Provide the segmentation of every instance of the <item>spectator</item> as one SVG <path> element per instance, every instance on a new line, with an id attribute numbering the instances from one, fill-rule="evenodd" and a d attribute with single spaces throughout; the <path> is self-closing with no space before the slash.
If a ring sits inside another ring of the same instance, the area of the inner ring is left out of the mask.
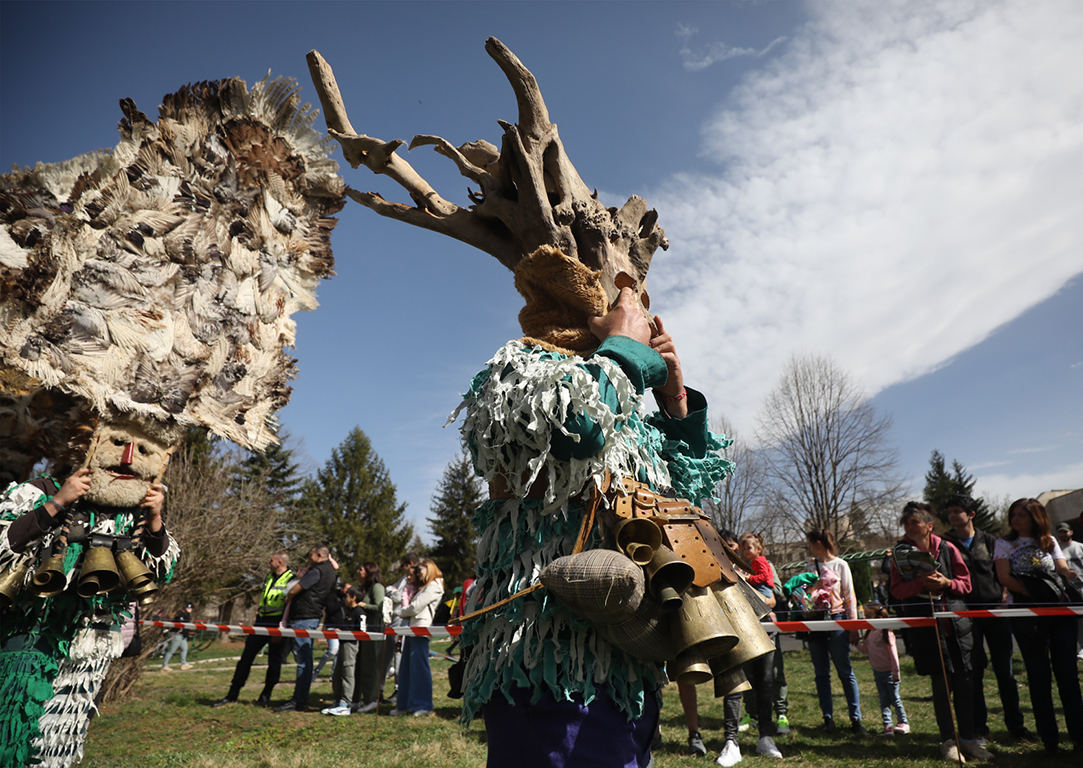
<path id="1" fill-rule="evenodd" d="M 1059 545 L 1065 558 L 1068 568 L 1076 573 L 1076 577 L 1072 580 L 1076 587 L 1083 590 L 1083 543 L 1072 541 L 1073 533 L 1072 525 L 1065 520 L 1056 525 L 1056 533 Z M 1081 617 L 1077 628 L 1077 647 L 1083 646 L 1083 617 Z M 1083 661 L 1083 650 L 1079 650 L 1078 660 Z"/>
<path id="2" fill-rule="evenodd" d="M 346 716 L 352 713 L 352 703 L 355 699 L 356 667 L 357 656 L 359 648 L 367 643 L 351 637 L 342 637 L 340 641 L 340 650 L 332 675 L 332 688 L 335 705 L 320 711 L 323 715 Z M 365 631 L 365 615 L 361 604 L 364 594 L 358 586 L 351 586 L 346 589 L 342 599 L 342 609 L 333 628 L 353 631 Z"/>
<path id="3" fill-rule="evenodd" d="M 364 713 L 372 712 L 378 707 L 381 677 L 386 652 L 384 639 L 363 641 L 358 648 L 357 654 L 355 695 L 352 701 L 356 711 Z M 386 592 L 378 563 L 369 561 L 358 569 L 358 590 L 361 594 L 358 604 L 363 613 L 365 631 L 376 636 L 384 631 L 382 610 Z"/>
<path id="4" fill-rule="evenodd" d="M 188 642 L 190 631 L 185 628 L 177 631 L 170 639 L 166 647 L 162 668 L 163 671 L 172 671 L 169 665 L 170 660 L 175 652 L 179 650 L 181 663 L 180 668 L 184 670 L 192 669 L 193 665 L 187 662 Z M 189 603 L 186 607 L 175 616 L 173 620 L 180 622 L 191 622 L 192 618 L 191 613 L 193 605 Z"/>
<path id="5" fill-rule="evenodd" d="M 250 673 L 251 666 L 263 648 L 268 647 L 268 663 L 263 689 L 256 701 L 258 705 L 266 706 L 270 704 L 271 695 L 280 678 L 282 666 L 288 655 L 290 644 L 285 638 L 254 634 L 246 636 L 244 649 L 235 669 L 229 690 L 224 698 L 213 703 L 212 707 L 220 707 L 237 701 Z M 264 581 L 254 626 L 274 627 L 280 624 L 286 603 L 286 586 L 295 576 L 288 566 L 289 560 L 287 552 L 278 552 L 270 557 L 270 572 Z"/>
<path id="6" fill-rule="evenodd" d="M 813 632 L 809 634 L 808 644 L 814 669 L 817 693 L 824 722 L 822 730 L 829 733 L 835 731 L 830 673 L 832 661 L 840 680 L 847 703 L 852 732 L 859 735 L 867 733 L 862 723 L 859 691 L 850 658 L 850 645 L 859 642 L 859 632 L 836 630 L 825 632 Z M 829 605 L 826 617 L 833 620 L 857 619 L 857 604 L 853 589 L 852 575 L 848 564 L 837 556 L 837 544 L 832 531 L 820 529 L 806 533 L 808 550 L 813 559 L 808 568 L 817 575 L 823 589 L 825 576 L 831 581 L 834 576 L 839 582 L 828 590 Z"/>
<path id="7" fill-rule="evenodd" d="M 345 627 L 349 625 L 348 617 L 349 609 L 345 603 L 345 594 L 352 585 L 347 582 L 342 584 L 329 595 L 325 608 L 325 627 Z M 316 666 L 313 675 L 315 681 L 325 664 L 337 658 L 341 641 L 337 638 L 327 638 L 327 649 Z M 331 675 L 333 678 L 335 665 L 333 663 Z"/>
<path id="8" fill-rule="evenodd" d="M 1076 661 L 1077 620 L 1071 616 L 1009 618 L 1013 634 L 1019 646 L 1025 665 L 1037 730 L 1048 754 L 1059 753 L 1059 732 L 1052 697 L 1053 676 L 1056 679 L 1069 735 L 1075 743 L 1077 752 L 1083 748 L 1083 704 Z M 1043 593 L 1054 574 L 1073 579 L 1077 574 L 1069 569 L 1058 543 L 1050 533 L 1050 524 L 1044 506 L 1034 498 L 1020 498 L 1010 505 L 1008 515 L 1011 531 L 996 543 L 994 557 L 1000 582 L 1008 588 L 1013 603 L 1040 603 L 1055 599 L 1056 595 Z"/>
<path id="9" fill-rule="evenodd" d="M 906 734 L 910 732 L 907 716 L 899 692 L 901 678 L 898 655 L 893 631 L 889 629 L 871 629 L 858 644 L 858 649 L 866 654 L 873 669 L 881 710 L 884 735 Z M 886 619 L 890 617 L 886 608 L 878 604 L 865 607 L 865 617 Z M 896 721 L 892 720 L 892 708 L 894 708 Z"/>
<path id="10" fill-rule="evenodd" d="M 976 738 L 983 740 L 989 736 L 988 715 L 984 691 L 984 669 L 987 661 L 983 645 L 988 644 L 988 657 L 995 675 L 1007 730 L 1017 740 L 1031 744 L 1037 739 L 1025 726 L 1012 666 L 1013 646 L 1010 624 L 1001 617 L 971 618 L 973 638 L 972 673 L 974 721 Z M 943 537 L 958 550 L 970 574 L 972 590 L 963 598 L 969 609 L 1001 608 L 1007 599 L 1007 591 L 997 578 L 993 557 L 996 541 L 994 535 L 973 526 L 978 504 L 968 496 L 957 494 L 950 496 L 946 503 L 948 522 L 954 528 Z"/>
<path id="11" fill-rule="evenodd" d="M 386 588 L 385 597 L 391 597 L 391 627 L 400 628 L 409 626 L 409 620 L 401 617 L 400 612 L 403 607 L 409 603 L 409 595 L 406 587 L 414 588 L 409 584 L 408 577 L 420 560 L 417 554 L 411 552 L 403 556 L 399 563 L 399 569 L 402 574 L 394 584 Z M 397 672 L 401 664 L 401 648 L 402 638 L 397 636 L 386 639 L 389 645 L 378 690 L 382 702 L 386 678 L 389 672 L 396 677 L 396 693 L 397 691 Z"/>
<path id="12" fill-rule="evenodd" d="M 333 590 L 336 582 L 336 569 L 330 560 L 330 552 L 326 545 L 312 548 L 308 555 L 309 567 L 287 594 L 287 606 L 289 613 L 289 627 L 293 629 L 314 630 L 319 626 L 328 597 Z M 275 708 L 274 712 L 303 711 L 307 704 L 313 673 L 313 644 L 311 638 L 298 636 L 293 639 L 292 648 L 297 666 L 295 689 L 291 699 Z"/>
<path id="13" fill-rule="evenodd" d="M 743 671 L 752 687 L 762 693 L 756 699 L 755 721 L 758 725 L 759 735 L 756 750 L 757 755 L 775 758 L 783 757 L 774 742 L 775 726 L 771 716 L 772 704 L 770 695 L 773 689 L 772 675 L 774 650 L 744 664 Z M 739 540 L 740 553 L 752 568 L 752 573 L 747 576 L 748 581 L 762 594 L 771 608 L 775 602 L 773 594 L 773 578 L 769 563 L 763 555 L 762 539 L 756 534 L 746 534 Z M 731 693 L 724 696 L 724 728 L 725 744 L 716 762 L 720 766 L 732 766 L 742 760 L 737 740 L 740 724 L 740 716 L 743 693 Z M 726 533 L 721 534 L 729 547 L 737 544 Z"/>
<path id="14" fill-rule="evenodd" d="M 781 647 L 781 633 L 775 632 L 773 638 L 775 649 L 771 671 L 771 692 L 774 714 L 777 719 L 776 728 L 776 735 L 785 735 L 790 733 L 788 717 L 788 690 L 785 674 L 784 659 Z M 764 557 L 771 574 L 772 593 L 764 598 L 773 612 L 764 620 L 773 622 L 779 620 L 779 613 L 785 614 L 788 608 L 779 576 L 772 563 Z M 744 705 L 746 714 L 739 724 L 739 731 L 743 732 L 753 725 L 751 714 L 759 711 L 757 687 L 753 687 L 744 693 Z M 757 546 L 761 556 L 763 552 L 763 538 L 758 534 L 749 533 L 741 538 L 741 553 L 747 561 L 752 550 Z"/>
<path id="15" fill-rule="evenodd" d="M 401 665 L 398 671 L 398 691 L 396 708 L 389 713 L 393 716 L 412 714 L 416 717 L 433 715 L 432 679 L 429 663 L 429 637 L 406 636 L 403 645 Z M 407 606 L 400 610 L 400 616 L 410 620 L 409 627 L 429 627 L 444 590 L 442 575 L 433 560 L 423 559 L 413 568 L 412 581 L 417 590 Z"/>
<path id="16" fill-rule="evenodd" d="M 947 761 L 958 762 L 961 756 L 982 761 L 993 756 L 975 741 L 971 657 L 973 642 L 970 620 L 962 617 L 945 621 L 943 627 L 912 628 L 910 633 L 916 672 L 930 677 L 935 713 L 941 743 L 941 754 Z M 905 506 L 900 522 L 907 533 L 900 541 L 932 556 L 937 568 L 906 579 L 894 562 L 891 577 L 891 593 L 903 601 L 903 614 L 907 616 L 931 616 L 935 610 L 966 610 L 961 597 L 971 591 L 970 574 L 957 548 L 933 534 L 935 516 L 931 504 L 911 502 Z M 952 718 L 953 703 L 958 729 L 958 744 Z"/>

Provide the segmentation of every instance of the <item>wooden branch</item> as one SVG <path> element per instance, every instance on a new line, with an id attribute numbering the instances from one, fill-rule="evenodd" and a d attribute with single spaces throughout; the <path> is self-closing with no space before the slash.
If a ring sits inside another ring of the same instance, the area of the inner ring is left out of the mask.
<path id="1" fill-rule="evenodd" d="M 408 149 L 429 145 L 456 164 L 460 174 L 480 186 L 479 192 L 468 191 L 469 208 L 462 208 L 442 198 L 396 151 L 403 142 L 387 142 L 355 132 L 350 123 L 331 68 L 315 50 L 308 54 L 309 66 L 333 137 L 341 143 L 345 158 L 355 167 L 363 164 L 374 172 L 391 176 L 409 195 L 415 206 L 389 202 L 377 194 L 346 190 L 350 198 L 384 216 L 452 237 L 493 255 L 510 270 L 541 245 L 552 245 L 594 269 L 600 269 L 611 300 L 617 295 L 615 283 L 623 272 L 633 280 L 646 305 L 645 278 L 655 249 L 669 247 L 663 230 L 657 226 L 657 214 L 635 195 L 620 209 L 606 209 L 583 181 L 565 151 L 534 76 L 510 50 L 495 38 L 489 38 L 484 47 L 506 76 L 517 98 L 518 124 L 497 120 L 503 131 L 500 149 L 484 140 L 456 146 L 442 137 L 425 134 L 415 135 Z"/>
<path id="2" fill-rule="evenodd" d="M 551 124 L 548 111 L 535 77 L 507 47 L 495 37 L 489 37 L 485 44 L 485 50 L 498 64 L 507 78 L 516 96 L 518 108 L 520 130 L 530 139 L 539 139 L 549 131 Z"/>

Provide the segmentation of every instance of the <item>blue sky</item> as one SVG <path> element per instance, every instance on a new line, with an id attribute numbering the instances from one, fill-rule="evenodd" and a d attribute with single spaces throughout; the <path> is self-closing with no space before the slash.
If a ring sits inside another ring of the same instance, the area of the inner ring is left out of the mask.
<path id="1" fill-rule="evenodd" d="M 152 117 L 163 95 L 193 81 L 238 76 L 252 83 L 270 71 L 298 79 L 303 98 L 315 101 L 304 54 L 316 47 L 334 67 L 355 129 L 387 140 L 434 132 L 457 144 L 481 138 L 498 142 L 497 119 L 516 119 L 513 93 L 482 47 L 488 35 L 499 37 L 534 71 L 572 161 L 610 205 L 638 193 L 658 210 L 673 247 L 656 256 L 651 272 L 653 304 L 678 342 L 689 381 L 747 437 L 755 432 L 757 409 L 791 354 L 831 354 L 893 416 L 902 469 L 917 491 L 934 447 L 971 468 L 983 493 L 1012 497 L 1083 485 L 1083 341 L 1083 79 L 1083 6 L 1073 2 L 720 2 L 256 3 L 4 2 L 0 5 L 0 166 L 59 160 L 117 143 L 118 99 L 130 97 Z M 492 258 L 453 241 L 386 220 L 350 202 L 333 237 L 338 276 L 320 287 L 320 309 L 297 316 L 300 377 L 282 420 L 314 467 L 358 424 L 369 435 L 423 536 L 430 497 L 459 440 L 456 428 L 442 425 L 474 373 L 506 339 L 519 336 L 511 275 Z M 423 147 L 407 158 L 447 198 L 465 205 L 466 182 L 448 162 Z M 343 167 L 347 184 L 402 201 L 406 196 L 385 178 Z"/>

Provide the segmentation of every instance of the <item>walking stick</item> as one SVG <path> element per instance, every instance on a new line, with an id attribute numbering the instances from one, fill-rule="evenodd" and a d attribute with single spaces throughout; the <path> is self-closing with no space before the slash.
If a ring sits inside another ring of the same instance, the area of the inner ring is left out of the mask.
<path id="1" fill-rule="evenodd" d="M 942 644 L 943 640 L 940 633 L 939 620 L 935 618 L 936 611 L 932 593 L 929 597 L 930 610 L 934 618 L 934 625 L 937 637 L 937 645 L 943 677 L 949 705 L 948 711 L 952 726 L 958 763 L 961 767 L 964 761 L 954 712 L 952 692 L 950 688 Z"/>

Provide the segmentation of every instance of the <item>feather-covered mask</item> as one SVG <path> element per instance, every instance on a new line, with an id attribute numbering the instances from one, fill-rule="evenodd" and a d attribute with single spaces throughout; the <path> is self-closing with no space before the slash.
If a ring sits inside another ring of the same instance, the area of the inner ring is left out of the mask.
<path id="1" fill-rule="evenodd" d="M 6 386 L 11 376 L 0 376 L 0 411 L 10 415 L 3 425 L 5 441 L 17 446 L 11 456 L 55 456 L 61 449 L 28 409 L 38 391 L 54 391 L 73 401 L 71 422 L 93 417 L 107 423 L 122 415 L 149 425 L 202 426 L 245 447 L 260 450 L 273 441 L 273 416 L 288 400 L 296 363 L 284 350 L 295 342 L 294 311 L 315 308 L 317 282 L 334 274 L 329 239 L 345 188 L 328 153 L 333 145 L 311 127 L 318 114 L 301 105 L 292 79 L 264 79 L 249 90 L 241 79 L 191 85 L 165 97 L 157 123 L 151 121 L 128 99 L 122 101 L 121 141 L 112 151 L 91 153 L 58 164 L 41 164 L 0 177 L 0 369 L 21 376 L 20 386 Z"/>

